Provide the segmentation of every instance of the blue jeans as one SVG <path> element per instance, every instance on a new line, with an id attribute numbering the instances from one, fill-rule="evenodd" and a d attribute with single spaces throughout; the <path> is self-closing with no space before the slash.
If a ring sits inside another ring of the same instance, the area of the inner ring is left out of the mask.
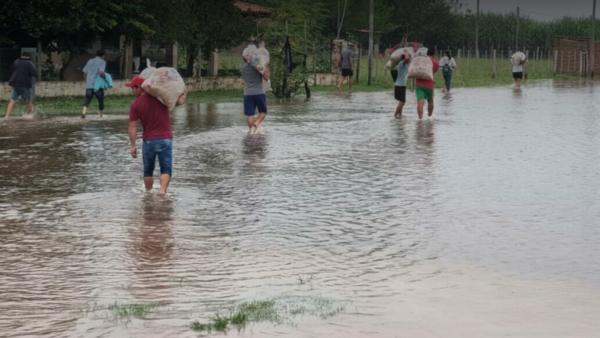
<path id="1" fill-rule="evenodd" d="M 91 101 L 94 96 L 98 99 L 99 105 L 99 110 L 102 111 L 104 110 L 104 89 L 99 89 L 98 91 L 94 91 L 94 89 L 87 88 L 86 90 L 85 101 L 84 106 L 88 108 Z"/>
<path id="2" fill-rule="evenodd" d="M 446 71 L 448 72 L 443 72 L 444 82 L 445 80 L 445 86 L 448 91 L 450 91 L 450 87 L 452 76 L 452 71 Z"/>
<path id="3" fill-rule="evenodd" d="M 161 174 L 167 174 L 172 177 L 172 165 L 173 161 L 172 144 L 172 139 L 155 139 L 143 141 L 142 149 L 144 169 L 144 177 L 152 177 L 155 168 L 156 158 L 158 158 Z"/>

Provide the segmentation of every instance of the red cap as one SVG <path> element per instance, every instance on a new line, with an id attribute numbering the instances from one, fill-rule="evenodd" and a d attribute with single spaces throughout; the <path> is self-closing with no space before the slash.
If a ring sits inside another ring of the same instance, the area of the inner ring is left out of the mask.
<path id="1" fill-rule="evenodd" d="M 144 81 L 144 79 L 139 76 L 135 76 L 131 81 L 126 83 L 125 86 L 128 87 L 135 87 L 133 86 L 141 87 Z"/>

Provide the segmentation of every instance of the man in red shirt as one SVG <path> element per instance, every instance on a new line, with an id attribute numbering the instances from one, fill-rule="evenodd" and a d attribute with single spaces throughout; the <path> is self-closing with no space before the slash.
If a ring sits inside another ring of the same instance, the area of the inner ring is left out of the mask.
<path id="1" fill-rule="evenodd" d="M 142 150 L 144 169 L 144 183 L 147 191 L 151 190 L 154 182 L 153 175 L 156 159 L 158 157 L 161 172 L 160 181 L 160 193 L 165 194 L 169 185 L 172 174 L 172 164 L 173 160 L 172 145 L 172 130 L 169 115 L 169 109 L 156 98 L 146 93 L 141 87 L 144 79 L 136 75 L 131 81 L 126 83 L 126 87 L 130 87 L 136 99 L 131 105 L 129 115 L 129 126 L 128 130 L 131 146 L 131 156 L 137 158 L 136 137 L 138 120 L 141 122 L 143 130 L 143 146 Z M 177 101 L 177 105 L 184 105 L 187 95 L 187 88 Z"/>
<path id="2" fill-rule="evenodd" d="M 419 119 L 423 118 L 423 113 L 424 103 L 426 99 L 428 103 L 428 116 L 431 117 L 433 113 L 434 107 L 434 80 L 429 80 L 417 79 L 416 84 L 415 91 L 417 96 L 418 106 L 417 105 Z M 439 66 L 439 62 L 434 59 L 435 51 L 433 48 L 428 48 L 427 55 L 431 60 L 433 64 L 433 77 L 438 70 Z"/>

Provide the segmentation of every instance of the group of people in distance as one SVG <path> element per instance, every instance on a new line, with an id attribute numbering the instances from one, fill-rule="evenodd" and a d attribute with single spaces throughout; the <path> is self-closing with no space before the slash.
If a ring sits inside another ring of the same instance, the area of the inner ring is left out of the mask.
<path id="1" fill-rule="evenodd" d="M 394 96 L 398 103 L 394 115 L 395 118 L 401 118 L 406 101 L 406 91 L 408 79 L 408 69 L 412 60 L 409 51 L 405 48 L 404 53 L 399 64 L 396 69 L 391 70 L 392 79 L 394 80 Z M 449 49 L 443 52 L 443 56 L 439 62 L 434 58 L 435 50 L 430 47 L 427 51 L 427 55 L 431 60 L 433 64 L 433 74 L 435 75 L 441 67 L 444 80 L 444 84 L 442 90 L 443 93 L 449 93 L 451 88 L 452 72 L 458 66 Z M 434 108 L 434 81 L 430 80 L 416 79 L 415 88 L 417 99 L 417 111 L 419 119 L 423 119 L 425 101 L 427 102 L 428 116 L 432 117 Z M 348 80 L 349 93 L 352 89 L 354 46 L 352 43 L 348 43 L 347 48 L 342 51 L 340 61 L 341 73 L 341 77 L 337 86 L 338 92 L 345 80 Z M 514 60 L 512 56 L 510 60 L 513 64 L 513 76 L 515 88 L 520 88 L 523 75 L 523 65 L 528 62 L 526 57 L 522 60 Z"/>
<path id="2" fill-rule="evenodd" d="M 402 56 L 397 70 L 392 70 L 392 77 L 395 83 L 394 88 L 394 95 L 398 103 L 394 116 L 396 118 L 401 118 L 404 106 L 406 102 L 406 91 L 408 79 L 408 70 L 412 59 L 407 48 Z M 434 80 L 416 79 L 416 83 L 415 90 L 417 98 L 417 110 L 419 119 L 423 119 L 425 102 L 427 102 L 428 116 L 432 117 L 434 108 Z M 431 48 L 427 50 L 427 55 L 431 60 L 433 64 L 433 74 L 437 73 L 438 69 L 442 66 L 445 83 L 442 92 L 449 92 L 450 90 L 452 75 L 452 70 L 457 66 L 449 51 L 444 51 L 444 56 L 439 62 L 434 58 L 435 50 Z M 348 43 L 347 48 L 342 51 L 340 60 L 341 74 L 341 78 L 337 86 L 338 92 L 345 81 L 347 79 L 350 93 L 352 89 L 354 46 L 352 43 Z"/>

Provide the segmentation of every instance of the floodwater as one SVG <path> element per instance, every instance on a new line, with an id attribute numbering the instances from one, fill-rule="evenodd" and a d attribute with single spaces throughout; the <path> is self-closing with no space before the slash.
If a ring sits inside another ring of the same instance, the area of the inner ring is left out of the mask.
<path id="1" fill-rule="evenodd" d="M 308 102 L 277 103 L 272 100 L 263 135 L 246 135 L 241 103 L 188 105 L 173 112 L 175 173 L 168 196 L 142 192 L 142 160 L 129 157 L 126 115 L 80 121 L 76 116 L 41 119 L 16 118 L 0 126 L 0 337 L 195 337 L 208 334 L 189 330 L 193 320 L 207 321 L 218 309 L 243 301 L 274 299 L 294 303 L 301 299 L 326 300 L 330 307 L 292 318 L 286 323 L 255 323 L 212 336 L 254 337 L 599 337 L 600 323 L 600 87 L 594 84 L 539 82 L 516 92 L 509 87 L 456 89 L 448 96 L 437 94 L 434 120 L 417 121 L 413 93 L 401 121 L 392 119 L 395 104 L 392 93 L 318 93 Z M 107 306 L 161 302 L 159 309 L 143 318 L 116 319 Z"/>

